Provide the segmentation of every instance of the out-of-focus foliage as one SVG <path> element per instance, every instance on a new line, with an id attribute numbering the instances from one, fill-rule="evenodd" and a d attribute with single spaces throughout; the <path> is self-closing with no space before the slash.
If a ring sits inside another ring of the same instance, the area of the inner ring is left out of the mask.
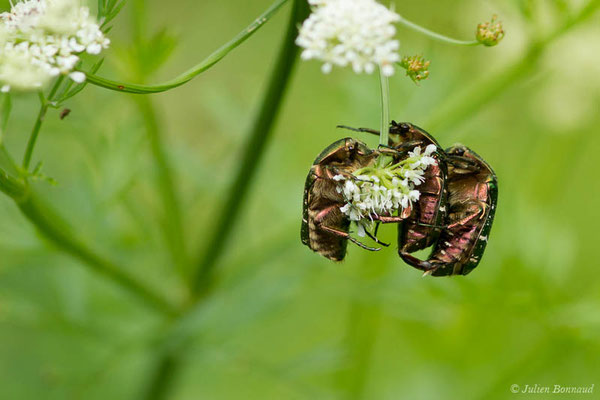
<path id="1" fill-rule="evenodd" d="M 377 78 L 341 70 L 323 76 L 317 63 L 300 63 L 271 144 L 237 228 L 218 269 L 219 279 L 214 293 L 185 324 L 197 334 L 187 350 L 171 399 L 248 399 L 511 399 L 510 385 L 598 385 L 600 346 L 600 283 L 596 241 L 599 221 L 598 150 L 600 146 L 600 13 L 556 39 L 540 54 L 526 50 L 536 38 L 554 30 L 586 1 L 476 1 L 424 0 L 417 2 L 396 2 L 396 10 L 417 23 L 457 37 L 472 38 L 476 25 L 496 12 L 503 22 L 507 37 L 495 48 L 450 47 L 399 28 L 403 54 L 424 54 L 431 62 L 431 76 L 418 87 L 400 73 L 391 79 L 392 118 L 410 121 L 432 132 L 444 146 L 463 141 L 491 163 L 499 177 L 500 195 L 495 225 L 482 264 L 468 277 L 422 279 L 419 272 L 401 263 L 393 248 L 373 254 L 351 246 L 346 262 L 336 265 L 302 247 L 299 237 L 303 183 L 313 158 L 327 145 L 348 133 L 334 129 L 337 124 L 378 127 L 379 99 Z M 133 399 L 146 387 L 166 322 L 139 305 L 119 289 L 45 243 L 6 197 L 1 197 L 0 212 L 0 399 Z M 34 160 L 44 159 L 43 173 L 57 180 L 57 187 L 42 181 L 33 183 L 84 236 L 148 283 L 175 298 L 183 297 L 182 284 L 172 265 L 156 216 L 161 213 L 154 166 L 139 109 L 132 97 L 90 86 L 68 104 L 71 114 L 61 122 L 56 111 L 48 115 Z M 212 221 L 232 175 L 283 31 L 286 17 L 281 13 L 244 45 L 190 84 L 154 97 L 182 198 L 188 248 L 200 250 L 213 229 Z M 178 43 L 169 61 L 151 78 L 157 82 L 178 74 L 230 38 L 270 4 L 269 0 L 193 1 L 147 1 L 149 38 L 136 39 L 129 4 L 116 19 L 102 76 L 141 78 L 163 62 L 146 49 L 126 52 L 132 43 L 155 46 L 161 59 Z M 13 152 L 21 154 L 36 112 L 36 97 L 12 96 L 12 115 L 2 139 Z M 394 241 L 394 227 L 384 227 L 382 239 Z M 135 54 L 149 59 L 142 65 L 127 59 Z M 360 137 L 374 146 L 377 138 Z"/>

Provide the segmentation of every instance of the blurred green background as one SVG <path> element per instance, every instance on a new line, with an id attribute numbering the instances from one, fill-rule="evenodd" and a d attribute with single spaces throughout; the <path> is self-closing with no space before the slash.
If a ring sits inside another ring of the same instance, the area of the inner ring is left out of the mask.
<path id="1" fill-rule="evenodd" d="M 476 24 L 498 13 L 508 35 L 497 48 L 455 47 L 438 43 L 399 27 L 402 54 L 422 54 L 431 61 L 431 76 L 418 87 L 399 71 L 391 80 L 391 118 L 415 123 L 435 135 L 444 146 L 462 141 L 492 164 L 500 181 L 499 205 L 488 248 L 480 266 L 469 277 L 427 278 L 401 262 L 394 247 L 373 254 L 351 246 L 345 262 L 335 265 L 301 245 L 299 235 L 304 180 L 314 158 L 328 144 L 348 134 L 335 125 L 379 127 L 378 78 L 337 69 L 323 76 L 318 62 L 299 62 L 267 153 L 218 267 L 216 288 L 178 329 L 191 334 L 173 371 L 171 399 L 466 399 L 549 398 L 545 395 L 511 395 L 511 384 L 596 386 L 594 395 L 553 395 L 562 398 L 600 398 L 600 287 L 597 230 L 600 225 L 598 171 L 600 140 L 600 12 L 536 48 L 536 39 L 552 33 L 587 3 L 583 1 L 535 0 L 489 1 L 420 0 L 394 3 L 400 15 L 430 28 L 459 38 L 472 39 Z M 118 287 L 43 240 L 6 195 L 0 197 L 0 399 L 135 399 L 150 387 L 171 322 L 144 307 Z M 62 122 L 55 110 L 48 115 L 33 162 L 44 161 L 43 172 L 58 182 L 55 187 L 41 180 L 33 184 L 87 241 L 145 282 L 178 301 L 185 295 L 166 245 L 155 167 L 138 98 L 90 86 L 67 104 L 73 112 Z M 151 97 L 173 167 L 184 214 L 186 247 L 196 257 L 214 230 L 214 217 L 222 206 L 279 47 L 287 19 L 289 4 L 255 36 L 210 70 L 183 87 Z M 160 82 L 184 71 L 240 31 L 271 4 L 269 0 L 175 1 L 146 1 L 144 41 L 135 40 L 134 1 L 126 5 L 109 36 L 113 41 L 100 75 L 125 80 Z M 21 155 L 38 108 L 36 96 L 15 96 L 6 144 L 13 154 Z M 158 46 L 149 39 L 164 28 L 168 31 L 161 43 L 166 52 L 177 41 L 170 60 L 148 78 L 136 62 L 142 42 L 151 59 Z M 381 239 L 395 242 L 395 227 L 384 227 Z M 374 146 L 377 138 L 358 136 Z"/>

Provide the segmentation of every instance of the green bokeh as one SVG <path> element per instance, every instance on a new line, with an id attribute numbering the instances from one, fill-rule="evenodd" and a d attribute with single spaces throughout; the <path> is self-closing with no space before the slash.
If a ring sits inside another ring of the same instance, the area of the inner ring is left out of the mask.
<path id="1" fill-rule="evenodd" d="M 412 21 L 456 37 L 471 39 L 477 23 L 499 13 L 508 34 L 498 47 L 451 47 L 399 28 L 402 54 L 423 54 L 432 61 L 430 78 L 417 86 L 399 72 L 391 81 L 391 118 L 410 121 L 432 132 L 445 147 L 459 141 L 474 149 L 494 167 L 499 179 L 499 204 L 488 247 L 481 264 L 469 277 L 427 278 L 401 262 L 393 248 L 373 254 L 351 246 L 346 261 L 337 265 L 307 250 L 299 240 L 303 184 L 311 162 L 324 147 L 348 133 L 334 129 L 337 124 L 379 127 L 378 78 L 336 69 L 329 75 L 321 74 L 318 62 L 301 62 L 297 68 L 273 138 L 226 251 L 218 265 L 218 285 L 209 299 L 186 322 L 184 328 L 197 333 L 187 347 L 170 399 L 466 399 L 549 398 L 545 395 L 511 395 L 511 384 L 597 386 L 594 393 L 575 398 L 600 398 L 600 289 L 597 230 L 600 225 L 597 153 L 600 148 L 600 13 L 555 40 L 538 59 L 521 62 L 534 37 L 551 31 L 585 2 L 537 1 L 475 1 L 426 0 L 417 2 L 396 2 L 396 10 Z M 6 196 L 0 197 L 0 399 L 137 399 L 148 383 L 168 324 L 114 285 L 45 242 Z M 90 87 L 68 103 L 72 115 L 61 121 L 56 110 L 48 115 L 33 161 L 44 160 L 43 173 L 59 181 L 56 187 L 42 181 L 33 184 L 89 242 L 149 284 L 177 300 L 185 295 L 171 261 L 160 223 L 162 212 L 155 170 L 135 96 Z M 210 70 L 179 89 L 152 96 L 181 195 L 187 245 L 197 256 L 214 229 L 213 221 L 222 204 L 285 29 L 287 6 L 255 36 Z M 146 30 L 149 36 L 165 27 L 179 42 L 169 61 L 150 80 L 160 82 L 192 66 L 238 32 L 271 3 L 267 0 L 195 1 L 183 0 L 167 2 L 147 1 Z M 116 20 L 102 77 L 141 80 L 131 61 L 133 0 Z M 11 152 L 20 158 L 37 111 L 36 96 L 15 96 L 6 142 Z M 394 242 L 394 227 L 384 227 L 381 239 Z M 375 146 L 377 138 L 358 136 Z"/>

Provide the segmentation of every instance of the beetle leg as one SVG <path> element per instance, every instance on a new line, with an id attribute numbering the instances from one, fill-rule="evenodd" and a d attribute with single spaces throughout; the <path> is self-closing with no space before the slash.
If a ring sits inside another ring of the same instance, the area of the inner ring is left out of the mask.
<path id="1" fill-rule="evenodd" d="M 451 155 L 441 154 L 442 159 L 447 163 L 450 164 L 456 168 L 465 171 L 467 173 L 472 173 L 479 172 L 480 168 L 476 161 L 473 160 L 466 157 L 459 156 L 455 155 Z"/>
<path id="2" fill-rule="evenodd" d="M 370 133 L 375 135 L 379 135 L 381 133 L 377 130 L 368 128 L 355 128 L 344 125 L 337 125 L 336 127 L 338 128 L 345 129 L 353 131 L 358 132 Z"/>
<path id="3" fill-rule="evenodd" d="M 471 204 L 477 205 L 478 209 L 478 210 L 462 218 L 458 221 L 448 225 L 447 228 L 451 228 L 455 227 L 459 225 L 463 225 L 471 221 L 476 218 L 477 218 L 481 219 L 485 214 L 485 209 L 487 208 L 487 204 L 483 202 L 471 202 Z"/>
<path id="4" fill-rule="evenodd" d="M 373 235 L 376 236 L 377 236 L 377 233 L 380 225 L 380 221 L 377 221 L 375 227 L 375 229 Z"/>
<path id="5" fill-rule="evenodd" d="M 350 236 L 351 235 L 347 232 L 342 231 L 336 228 L 333 228 L 323 224 L 324 219 L 326 218 L 329 213 L 337 207 L 337 205 L 333 205 L 321 211 L 315 218 L 315 225 L 319 228 L 335 235 L 349 240 L 357 245 L 362 248 L 372 251 L 378 251 L 382 248 L 376 248 L 370 247 L 362 243 Z"/>
<path id="6" fill-rule="evenodd" d="M 404 156 L 407 152 L 412 150 L 416 147 L 422 144 L 422 140 L 416 140 L 414 141 L 404 142 L 400 145 L 396 147 L 392 147 L 385 145 L 379 145 L 377 150 L 381 153 L 399 156 Z"/>
<path id="7" fill-rule="evenodd" d="M 423 275 L 429 275 L 439 267 L 426 260 L 421 260 L 414 256 L 409 253 L 400 250 L 399 252 L 404 261 L 415 268 L 423 271 L 426 273 Z"/>
<path id="8" fill-rule="evenodd" d="M 321 166 L 315 167 L 314 165 L 311 171 L 313 176 L 317 179 L 332 180 L 334 176 L 338 175 L 342 175 L 346 180 L 355 179 L 354 175 L 350 174 L 346 172 L 340 171 L 337 168 L 329 166 Z"/>
<path id="9" fill-rule="evenodd" d="M 398 223 L 403 221 L 407 219 L 407 217 L 403 216 L 372 216 L 373 220 L 375 220 L 384 224 L 389 223 Z"/>
<path id="10" fill-rule="evenodd" d="M 385 243 L 380 241 L 376 236 L 376 233 L 375 235 L 365 230 L 365 234 L 374 241 L 379 244 L 386 247 L 389 247 L 390 245 L 389 243 Z"/>
<path id="11" fill-rule="evenodd" d="M 378 251 L 382 249 L 380 248 L 376 248 L 370 247 L 353 238 L 349 233 L 333 228 L 323 225 L 316 223 L 319 228 L 324 230 L 335 235 L 339 236 L 351 241 L 353 243 L 364 249 L 371 251 Z"/>

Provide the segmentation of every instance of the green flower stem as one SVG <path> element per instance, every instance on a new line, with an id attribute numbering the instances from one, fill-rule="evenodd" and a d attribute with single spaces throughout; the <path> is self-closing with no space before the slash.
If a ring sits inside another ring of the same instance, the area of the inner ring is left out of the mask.
<path id="1" fill-rule="evenodd" d="M 274 70 L 270 77 L 270 82 L 254 125 L 250 132 L 249 140 L 237 173 L 222 209 L 211 238 L 208 242 L 198 267 L 198 272 L 194 281 L 195 300 L 173 325 L 171 332 L 165 339 L 165 345 L 160 348 L 154 371 L 150 378 L 142 396 L 145 400 L 160 400 L 168 398 L 171 388 L 183 365 L 184 350 L 193 332 L 189 332 L 183 335 L 177 329 L 178 325 L 196 312 L 208 295 L 208 291 L 212 286 L 212 273 L 229 235 L 234 227 L 238 215 L 267 144 L 273 124 L 280 108 L 282 100 L 298 54 L 298 49 L 294 43 L 297 32 L 297 25 L 307 17 L 310 11 L 306 0 L 294 0 L 287 32 Z"/>
<path id="2" fill-rule="evenodd" d="M 437 33 L 423 27 L 402 17 L 400 17 L 399 23 L 410 29 L 423 34 L 435 40 L 446 43 L 456 45 L 469 46 L 473 46 L 481 44 L 477 40 L 467 41 L 459 40 Z"/>
<path id="3" fill-rule="evenodd" d="M 381 100 L 381 112 L 380 135 L 379 144 L 387 146 L 389 139 L 389 125 L 390 121 L 389 114 L 389 82 L 387 77 L 383 73 L 380 68 L 379 74 L 380 78 Z"/>
<path id="4" fill-rule="evenodd" d="M 261 15 L 251 24 L 232 39 L 214 52 L 203 61 L 177 77 L 161 84 L 153 85 L 134 84 L 124 83 L 103 78 L 90 73 L 86 73 L 88 83 L 108 89 L 126 93 L 143 94 L 157 93 L 166 91 L 181 86 L 208 69 L 222 59 L 231 51 L 241 44 L 262 27 L 288 0 L 277 0 Z"/>
<path id="5" fill-rule="evenodd" d="M 33 128 L 28 141 L 22 164 L 23 170 L 28 171 L 30 163 L 40 130 L 44 119 L 48 110 L 49 106 L 43 99 Z"/>
<path id="6" fill-rule="evenodd" d="M 389 137 L 389 126 L 390 122 L 389 113 L 389 82 L 388 77 L 385 76 L 380 67 L 379 73 L 380 81 L 381 103 L 381 110 L 380 133 L 379 144 L 386 146 L 388 145 Z M 387 164 L 391 158 L 387 156 L 382 155 L 378 157 L 377 164 L 380 168 Z"/>
<path id="7" fill-rule="evenodd" d="M 173 262 L 177 267 L 184 278 L 187 275 L 188 259 L 187 249 L 185 243 L 185 238 L 182 214 L 179 200 L 173 178 L 172 169 L 167 155 L 164 149 L 163 140 L 158 124 L 156 112 L 152 100 L 146 96 L 138 96 L 136 100 L 144 120 L 152 154 L 155 161 L 158 181 L 158 187 L 162 200 L 164 212 L 163 218 L 164 234 L 171 256 Z"/>
<path id="8" fill-rule="evenodd" d="M 238 170 L 223 204 L 222 210 L 212 230 L 213 234 L 211 239 L 207 243 L 200 261 L 197 273 L 193 283 L 194 293 L 202 292 L 211 280 L 210 276 L 234 226 L 245 197 L 251 184 L 270 137 L 275 119 L 281 106 L 282 100 L 298 54 L 298 48 L 295 44 L 295 39 L 297 35 L 297 24 L 304 20 L 308 14 L 309 10 L 305 0 L 295 0 L 290 22 L 281 50 L 261 107 L 255 122 L 249 134 L 249 138 L 240 162 Z"/>
<path id="9" fill-rule="evenodd" d="M 33 128 L 29 138 L 23 160 L 22 166 L 25 171 L 28 171 L 33 153 L 44 119 L 52 101 L 64 79 L 64 75 L 60 75 L 56 80 L 50 91 L 47 100 L 40 91 L 40 99 L 41 105 Z"/>
<path id="10" fill-rule="evenodd" d="M 168 301 L 123 272 L 123 268 L 116 265 L 100 256 L 77 239 L 75 235 L 71 233 L 67 226 L 54 212 L 31 192 L 27 197 L 17 202 L 18 207 L 29 220 L 45 237 L 59 248 L 85 263 L 97 272 L 103 275 L 135 295 L 147 305 L 169 315 L 174 315 L 176 309 Z"/>
<path id="11" fill-rule="evenodd" d="M 4 136 L 5 135 L 9 117 L 12 109 L 12 103 L 10 93 L 2 93 L 0 96 L 0 145 L 2 145 Z"/>
<path id="12" fill-rule="evenodd" d="M 78 239 L 76 234 L 72 233 L 70 228 L 54 211 L 32 192 L 26 180 L 14 178 L 0 169 L 0 191 L 13 199 L 22 213 L 38 230 L 46 239 L 65 252 L 78 259 L 97 272 L 104 275 L 138 298 L 152 309 L 157 309 L 168 315 L 175 315 L 177 308 L 164 298 L 125 273 L 123 268 L 104 258 L 99 255 Z M 25 157 L 24 168 L 28 167 L 32 152 L 50 102 L 41 95 L 42 106 L 39 113 L 31 136 L 28 145 Z M 2 144 L 0 144 L 0 151 L 11 167 L 14 173 L 22 171 L 15 163 Z M 58 79 L 49 94 L 49 100 L 55 96 L 62 80 Z"/>

